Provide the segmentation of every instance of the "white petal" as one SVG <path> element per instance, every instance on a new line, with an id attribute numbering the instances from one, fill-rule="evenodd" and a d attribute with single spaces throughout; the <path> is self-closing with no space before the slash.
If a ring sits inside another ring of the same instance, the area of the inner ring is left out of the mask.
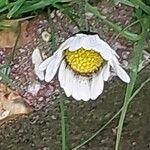
<path id="1" fill-rule="evenodd" d="M 72 51 L 76 50 L 80 48 L 85 48 L 83 49 L 89 50 L 93 49 L 93 45 L 94 45 L 96 41 L 94 35 L 90 35 L 80 34 L 76 34 L 74 39 L 70 45 L 69 50 Z"/>
<path id="2" fill-rule="evenodd" d="M 46 69 L 50 62 L 54 59 L 56 59 L 55 56 L 52 56 L 48 58 L 43 61 L 39 66 L 39 70 L 42 71 L 46 70 Z"/>
<path id="3" fill-rule="evenodd" d="M 100 74 L 98 75 L 93 76 L 91 83 L 91 99 L 95 100 L 103 91 L 104 85 L 103 76 L 102 78 L 102 73 L 98 73 Z"/>
<path id="4" fill-rule="evenodd" d="M 68 49 L 75 39 L 75 36 L 73 36 L 69 38 L 64 41 L 59 47 L 59 51 L 62 51 Z"/>
<path id="5" fill-rule="evenodd" d="M 111 59 L 113 54 L 108 50 L 106 49 L 105 45 L 99 44 L 100 45 L 96 45 L 92 47 L 99 52 L 103 58 L 103 59 L 107 60 L 107 61 Z"/>
<path id="6" fill-rule="evenodd" d="M 74 39 L 70 44 L 69 50 L 74 51 L 72 50 L 76 50 L 82 47 L 87 50 L 91 50 L 91 49 L 96 51 L 100 53 L 105 60 L 109 60 L 113 57 L 119 57 L 117 53 L 108 45 L 105 41 L 101 40 L 97 34 L 93 35 L 87 35 L 81 34 L 77 34 L 75 38 Z"/>
<path id="7" fill-rule="evenodd" d="M 65 47 L 66 48 L 70 47 L 69 48 L 69 50 L 72 51 L 78 50 L 78 49 L 83 47 L 83 48 L 87 50 L 91 50 L 91 49 L 96 51 L 100 53 L 105 60 L 111 60 L 111 58 L 115 56 L 115 57 L 119 57 L 117 53 L 104 41 L 98 36 L 98 34 L 93 35 L 79 34 L 75 34 L 77 35 L 73 36 L 71 40 L 68 41 Z"/>
<path id="8" fill-rule="evenodd" d="M 69 49 L 70 51 L 74 51 L 80 49 L 82 46 L 82 41 L 83 37 L 74 37 L 74 38 L 71 43 L 70 42 Z"/>
<path id="9" fill-rule="evenodd" d="M 116 51 L 111 48 L 108 43 L 103 40 L 98 36 L 100 35 L 96 35 L 95 37 L 97 41 L 98 43 L 99 41 L 100 46 L 101 44 L 103 48 L 107 51 L 109 51 L 114 55 L 119 58 L 119 56 L 116 52 Z"/>
<path id="10" fill-rule="evenodd" d="M 42 58 L 40 52 L 38 48 L 37 48 L 33 51 L 32 56 L 32 61 L 35 66 L 34 67 L 35 74 L 37 75 L 40 80 L 44 80 L 44 72 L 39 70 L 39 66 L 42 61 Z"/>
<path id="11" fill-rule="evenodd" d="M 71 37 L 70 37 L 63 42 L 59 47 L 55 53 L 57 54 L 58 53 L 62 53 L 64 50 L 69 49 L 70 46 L 76 38 L 77 37 L 73 36 Z"/>
<path id="12" fill-rule="evenodd" d="M 106 42 L 101 39 L 100 38 L 98 35 L 95 35 L 95 41 L 96 41 L 94 45 L 93 44 L 93 48 L 97 51 L 100 52 L 100 53 L 105 60 L 109 60 L 114 56 L 119 57 L 117 53 L 109 46 L 107 42 Z"/>
<path id="13" fill-rule="evenodd" d="M 58 57 L 61 58 L 63 54 L 63 51 L 68 48 L 69 48 L 70 43 L 71 43 L 74 38 L 75 37 L 71 37 L 69 38 L 61 44 L 54 54 L 53 55 L 42 62 L 39 67 L 39 70 L 43 71 L 46 70 L 46 69 L 51 61 L 53 61 L 53 59 L 57 59 Z"/>
<path id="14" fill-rule="evenodd" d="M 75 77 L 74 76 L 73 70 L 72 72 L 69 68 L 66 68 L 65 77 L 65 81 L 64 90 L 66 94 L 67 97 L 70 97 L 72 94 L 73 88 L 73 84 L 72 83 Z"/>
<path id="15" fill-rule="evenodd" d="M 63 60 L 60 66 L 59 70 L 58 77 L 60 84 L 61 88 L 64 88 L 65 84 L 66 74 L 66 64 L 64 60 Z"/>
<path id="16" fill-rule="evenodd" d="M 46 69 L 45 80 L 46 82 L 50 82 L 52 80 L 56 73 L 61 62 L 61 60 L 62 58 L 58 56 L 57 58 L 53 59 L 52 59 L 51 63 L 50 61 Z"/>
<path id="17" fill-rule="evenodd" d="M 108 61 L 107 64 L 103 67 L 102 72 L 103 80 L 106 81 L 107 81 L 110 75 L 110 65 Z"/>
<path id="18" fill-rule="evenodd" d="M 91 49 L 96 51 L 100 53 L 105 60 L 109 60 L 113 57 L 116 56 L 114 57 L 118 56 L 117 54 L 107 43 L 100 39 L 98 35 L 96 33 L 95 35 L 77 36 L 76 39 L 73 40 L 69 49 L 69 50 L 71 49 L 72 50 L 76 50 L 82 47 L 85 49 L 90 50 L 91 50 Z"/>
<path id="19" fill-rule="evenodd" d="M 86 77 L 79 77 L 78 81 L 79 79 L 78 84 L 78 89 L 80 97 L 80 99 L 85 100 L 83 101 L 88 101 L 90 98 L 90 86 L 89 79 Z"/>
<path id="20" fill-rule="evenodd" d="M 121 66 L 112 61 L 112 63 L 111 64 L 115 72 L 121 80 L 127 83 L 131 82 L 130 81 L 130 77 L 129 76 Z"/>
<path id="21" fill-rule="evenodd" d="M 44 72 L 39 70 L 39 65 L 35 65 L 34 72 L 35 70 L 35 73 L 41 81 L 44 80 Z"/>
<path id="22" fill-rule="evenodd" d="M 42 62 L 42 58 L 40 52 L 41 51 L 37 48 L 33 51 L 32 56 L 32 63 L 35 64 L 40 64 Z"/>
<path id="23" fill-rule="evenodd" d="M 79 93 L 78 83 L 78 79 L 77 76 L 74 76 L 72 83 L 72 97 L 76 100 L 81 100 Z"/>
<path id="24" fill-rule="evenodd" d="M 113 50 L 109 45 L 111 51 L 116 57 L 120 58 L 120 56 L 115 52 L 117 51 Z"/>
<path id="25" fill-rule="evenodd" d="M 88 36 L 84 37 L 82 42 L 83 48 L 87 49 L 88 50 L 92 50 L 90 49 L 95 50 L 94 48 L 95 47 L 93 46 L 98 44 L 96 39 L 95 36 L 96 35 L 86 35 Z M 99 52 L 99 51 L 98 50 L 98 52 Z"/>
<path id="26" fill-rule="evenodd" d="M 116 56 L 114 55 L 113 55 L 110 61 L 111 63 L 113 60 L 114 63 L 120 65 L 120 64 Z"/>
<path id="27" fill-rule="evenodd" d="M 77 37 L 87 37 L 87 34 L 82 33 L 78 33 L 74 35 Z"/>
<path id="28" fill-rule="evenodd" d="M 123 68 L 118 65 L 117 64 L 115 70 L 117 75 L 118 75 L 121 80 L 127 83 L 129 83 L 130 82 L 130 78 L 128 74 L 126 73 L 124 69 L 121 69 Z"/>

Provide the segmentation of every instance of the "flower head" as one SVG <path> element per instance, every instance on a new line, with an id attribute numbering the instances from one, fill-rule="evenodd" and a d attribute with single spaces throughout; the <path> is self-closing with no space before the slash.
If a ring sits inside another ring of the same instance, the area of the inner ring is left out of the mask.
<path id="1" fill-rule="evenodd" d="M 83 33 L 77 33 L 72 36 L 62 43 L 58 49 L 53 55 L 42 62 L 39 66 L 38 71 L 45 72 L 45 78 L 44 78 L 46 82 L 50 82 L 54 77 L 59 68 L 58 74 L 58 78 L 61 86 L 65 92 L 67 97 L 72 96 L 74 99 L 87 101 L 91 99 L 95 99 L 102 93 L 104 86 L 104 81 L 107 81 L 110 75 L 110 66 L 121 80 L 127 83 L 131 81 L 128 75 L 121 67 L 119 62 L 117 58 L 119 57 L 115 51 L 105 42 L 101 40 L 97 33 L 89 33 L 91 34 Z"/>

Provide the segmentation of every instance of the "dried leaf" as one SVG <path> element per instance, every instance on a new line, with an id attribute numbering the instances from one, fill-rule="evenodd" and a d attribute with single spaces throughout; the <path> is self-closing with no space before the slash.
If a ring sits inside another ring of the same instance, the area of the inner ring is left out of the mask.
<path id="1" fill-rule="evenodd" d="M 17 92 L 12 90 L 4 85 L 5 84 L 0 83 L 0 120 L 6 119 L 6 117 L 9 117 L 20 114 L 26 114 L 32 111 L 30 107 L 24 103 L 23 99 L 22 98 Z"/>
<path id="2" fill-rule="evenodd" d="M 19 24 L 17 21 L 13 20 L 5 20 L 2 22 L 0 22 L 0 48 L 10 48 L 14 47 L 17 39 L 18 34 Z M 21 32 L 19 38 L 19 42 L 18 40 L 17 46 L 21 46 L 22 45 L 28 41 L 28 37 L 27 34 L 28 36 L 27 29 L 28 21 L 23 21 L 21 24 Z"/>

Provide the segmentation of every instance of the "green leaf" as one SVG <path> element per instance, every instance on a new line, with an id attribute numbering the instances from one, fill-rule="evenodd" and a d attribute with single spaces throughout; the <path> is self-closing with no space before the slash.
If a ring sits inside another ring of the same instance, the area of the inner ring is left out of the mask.
<path id="1" fill-rule="evenodd" d="M 127 0 L 113 0 L 116 6 L 117 5 L 120 3 L 131 7 L 136 7 L 133 3 Z"/>
<path id="2" fill-rule="evenodd" d="M 11 8 L 7 16 L 9 18 L 11 18 L 21 7 L 25 1 L 26 0 L 17 0 L 13 7 Z"/>
<path id="3" fill-rule="evenodd" d="M 47 6 L 52 5 L 52 7 L 55 3 L 60 2 L 62 1 L 60 0 L 43 0 L 39 1 L 35 3 L 31 4 L 31 2 L 27 1 L 25 2 L 23 6 L 19 9 L 17 13 L 20 14 L 29 12 L 37 10 L 41 8 L 43 8 Z"/>
<path id="4" fill-rule="evenodd" d="M 2 7 L 6 6 L 6 0 L 0 0 L 0 8 L 4 8 Z"/>
<path id="5" fill-rule="evenodd" d="M 12 82 L 9 78 L 7 73 L 6 72 L 7 68 L 1 68 L 0 71 L 0 78 L 2 78 L 2 79 L 6 84 L 11 85 L 12 83 Z M 7 65 L 7 67 L 8 67 L 8 66 Z"/>
<path id="6" fill-rule="evenodd" d="M 131 0 L 131 1 L 134 5 L 138 5 L 140 9 L 141 9 L 146 13 L 149 15 L 150 15 L 150 6 L 146 5 L 145 3 L 140 0 Z"/>
<path id="7" fill-rule="evenodd" d="M 19 1 L 9 3 L 9 4 L 4 7 L 0 9 L 0 13 L 4 12 L 10 9 L 10 12 L 8 13 L 8 17 L 12 17 L 10 16 L 14 15 L 12 16 L 16 15 L 14 16 L 20 15 L 24 13 L 31 12 L 45 7 L 50 5 L 55 6 L 53 5 L 59 2 L 63 2 L 60 0 L 34 0 L 30 1 L 22 0 L 17 0 Z M 19 3 L 20 2 L 22 3 Z"/>
<path id="8" fill-rule="evenodd" d="M 0 13 L 5 12 L 6 10 L 10 10 L 8 9 L 14 6 L 16 2 L 12 2 L 8 4 L 0 9 Z"/>

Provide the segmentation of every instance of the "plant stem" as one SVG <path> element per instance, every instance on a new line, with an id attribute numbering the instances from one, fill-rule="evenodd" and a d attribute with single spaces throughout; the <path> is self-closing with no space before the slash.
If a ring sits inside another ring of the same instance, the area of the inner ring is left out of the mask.
<path id="1" fill-rule="evenodd" d="M 61 117 L 61 128 L 62 142 L 62 150 L 66 150 L 66 133 L 65 120 L 64 109 L 63 98 L 60 98 L 60 102 L 59 100 L 60 105 Z"/>

